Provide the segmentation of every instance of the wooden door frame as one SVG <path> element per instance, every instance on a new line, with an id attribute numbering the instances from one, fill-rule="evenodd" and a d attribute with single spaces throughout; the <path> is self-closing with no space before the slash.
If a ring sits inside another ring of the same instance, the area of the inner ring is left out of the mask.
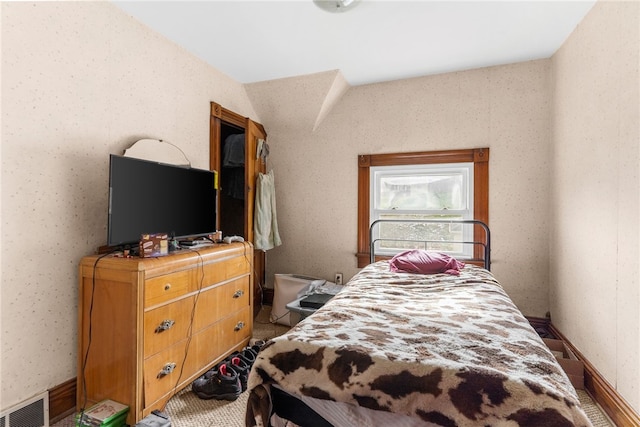
<path id="1" fill-rule="evenodd" d="M 220 136 L 223 123 L 243 129 L 246 136 L 246 150 L 245 155 L 246 159 L 256 159 L 256 141 L 252 140 L 251 135 L 259 134 L 266 139 L 267 135 L 263 125 L 239 114 L 225 108 L 214 102 L 210 102 L 210 109 L 209 169 L 220 172 L 222 162 L 220 149 L 221 145 Z M 253 167 L 245 169 L 245 184 L 244 231 L 246 240 L 253 244 L 254 234 L 253 226 L 255 195 L 255 186 L 257 174 L 266 172 L 266 162 L 259 158 L 259 163 Z M 253 274 L 254 290 L 253 294 L 254 306 L 254 317 L 259 311 L 263 301 L 263 295 L 262 291 L 266 282 L 266 260 L 265 251 L 254 251 L 254 269 Z M 216 210 L 218 214 L 216 220 L 216 228 L 220 230 L 220 196 L 216 201 Z"/>
<path id="2" fill-rule="evenodd" d="M 369 229 L 370 223 L 370 167 L 379 166 L 388 166 L 447 163 L 474 163 L 474 218 L 483 222 L 488 225 L 489 221 L 488 197 L 489 191 L 489 148 L 479 148 L 475 149 L 466 149 L 424 152 L 394 153 L 363 155 L 358 155 L 358 218 L 357 241 L 357 264 L 359 268 L 366 266 L 370 261 Z M 477 225 L 474 234 L 474 240 L 478 241 L 483 234 Z M 474 258 L 480 259 L 481 248 L 477 247 L 474 251 Z"/>

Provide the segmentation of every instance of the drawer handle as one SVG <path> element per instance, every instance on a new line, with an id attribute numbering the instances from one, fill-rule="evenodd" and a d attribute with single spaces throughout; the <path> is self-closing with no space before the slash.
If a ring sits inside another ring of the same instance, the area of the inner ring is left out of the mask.
<path id="1" fill-rule="evenodd" d="M 233 298 L 236 299 L 242 297 L 244 295 L 244 291 L 242 290 L 238 290 L 233 294 Z"/>
<path id="2" fill-rule="evenodd" d="M 161 378 L 172 373 L 176 367 L 176 363 L 170 362 L 165 364 L 161 371 L 158 373 L 157 378 Z"/>
<path id="3" fill-rule="evenodd" d="M 171 289 L 171 285 L 172 284 L 169 283 L 165 284 L 164 289 L 166 291 L 170 290 Z"/>
<path id="4" fill-rule="evenodd" d="M 168 319 L 163 321 L 156 327 L 155 332 L 156 333 L 160 333 L 171 328 L 175 323 L 175 321 L 171 319 Z"/>
<path id="5" fill-rule="evenodd" d="M 234 331 L 239 331 L 244 328 L 245 324 L 244 322 L 240 321 L 235 325 Z"/>

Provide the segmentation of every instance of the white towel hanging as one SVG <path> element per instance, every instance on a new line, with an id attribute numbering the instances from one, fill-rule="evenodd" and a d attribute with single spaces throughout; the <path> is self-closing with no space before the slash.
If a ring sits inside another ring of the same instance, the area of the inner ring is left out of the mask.
<path id="1" fill-rule="evenodd" d="M 275 185 L 273 169 L 266 174 L 259 173 L 257 178 L 256 187 L 254 222 L 254 249 L 266 251 L 282 244 L 278 229 L 276 209 Z"/>

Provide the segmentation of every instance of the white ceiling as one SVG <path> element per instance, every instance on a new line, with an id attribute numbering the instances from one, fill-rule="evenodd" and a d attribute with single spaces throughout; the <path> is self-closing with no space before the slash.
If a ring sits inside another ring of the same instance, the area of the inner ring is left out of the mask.
<path id="1" fill-rule="evenodd" d="M 311 0 L 210 1 L 155 1 L 113 2 L 124 11 L 241 83 L 249 83 L 339 69 L 351 86 L 551 57 L 593 6 L 596 0 L 544 1 L 454 1 L 434 1 L 364 0 L 354 9 L 344 13 L 328 13 L 316 7 Z"/>

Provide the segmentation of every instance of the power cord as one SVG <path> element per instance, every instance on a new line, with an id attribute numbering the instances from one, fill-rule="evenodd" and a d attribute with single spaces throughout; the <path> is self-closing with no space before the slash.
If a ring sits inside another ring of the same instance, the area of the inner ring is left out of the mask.
<path id="1" fill-rule="evenodd" d="M 201 273 L 199 287 L 198 291 L 194 297 L 194 302 L 192 308 L 189 325 L 187 329 L 187 342 L 185 348 L 185 352 L 183 360 L 181 364 L 179 375 L 173 388 L 172 394 L 175 394 L 183 374 L 185 364 L 187 359 L 191 341 L 193 336 L 193 327 L 197 305 L 200 296 L 204 285 L 205 276 L 204 265 L 204 260 L 201 253 L 197 250 L 193 248 L 186 248 L 189 250 L 194 252 L 198 255 L 199 267 Z M 247 261 L 250 262 L 247 251 L 247 246 L 249 245 L 243 243 L 244 249 L 244 256 Z M 170 399 L 167 399 L 162 408 L 163 413 Z"/>
<path id="2" fill-rule="evenodd" d="M 193 335 L 193 327 L 197 305 L 197 303 L 201 294 L 204 283 L 205 276 L 204 265 L 204 260 L 201 253 L 194 249 L 189 249 L 198 255 L 198 263 L 201 274 L 200 279 L 199 287 L 198 291 L 194 297 L 194 301 L 191 312 L 189 325 L 187 329 L 187 343 L 186 343 L 184 356 L 180 367 L 180 371 L 175 383 L 172 394 L 173 395 L 177 389 L 182 377 L 191 342 Z M 169 399 L 167 399 L 162 407 L 162 411 L 164 412 L 169 401 Z"/>
<path id="3" fill-rule="evenodd" d="M 270 316 L 270 323 L 272 324 L 276 324 L 278 320 L 279 320 L 292 313 L 291 312 L 290 310 L 287 310 L 284 314 L 278 317 L 276 317 Z"/>

